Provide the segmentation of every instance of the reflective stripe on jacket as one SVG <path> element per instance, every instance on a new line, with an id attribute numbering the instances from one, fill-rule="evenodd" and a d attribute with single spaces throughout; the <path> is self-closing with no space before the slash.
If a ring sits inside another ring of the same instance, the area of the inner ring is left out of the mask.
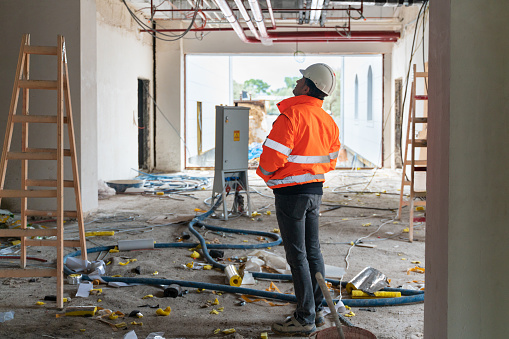
<path id="1" fill-rule="evenodd" d="M 325 182 L 324 174 L 335 168 L 340 147 L 339 136 L 339 130 L 332 117 L 321 108 L 323 101 L 313 97 L 302 95 L 284 100 L 277 105 L 281 113 L 274 123 L 271 131 L 263 145 L 263 151 L 260 157 L 260 162 L 257 173 L 267 184 L 271 189 L 314 182 Z"/>

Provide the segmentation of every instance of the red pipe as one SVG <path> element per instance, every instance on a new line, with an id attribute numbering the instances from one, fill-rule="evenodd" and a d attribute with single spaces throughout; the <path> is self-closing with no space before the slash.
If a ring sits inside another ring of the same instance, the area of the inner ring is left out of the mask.
<path id="1" fill-rule="evenodd" d="M 350 32 L 350 36 L 345 36 L 341 35 L 335 31 L 314 31 L 300 32 L 290 31 L 292 32 L 283 31 L 281 32 L 273 32 L 269 33 L 269 38 L 276 42 L 359 42 L 395 42 L 400 38 L 400 33 L 396 31 L 356 31 Z M 228 28 L 204 28 L 202 29 L 192 29 L 189 31 L 202 31 L 206 32 L 215 31 L 231 31 L 234 29 Z M 247 39 L 246 43 L 258 43 L 260 41 L 252 37 L 246 37 Z M 161 29 L 160 32 L 179 32 L 183 29 Z M 245 27 L 244 30 L 248 30 Z"/>
<path id="2" fill-rule="evenodd" d="M 328 39 L 333 38 L 333 39 L 346 40 L 358 39 L 371 40 L 387 39 L 396 40 L 400 37 L 400 33 L 395 31 L 357 31 L 349 32 L 349 36 L 342 35 L 335 31 L 315 31 L 295 32 L 291 32 L 283 31 L 281 32 L 271 32 L 269 35 L 270 38 L 274 40 L 281 40 L 294 39 L 298 38 L 300 41 L 305 40 L 310 40 L 326 38 Z"/>
<path id="3" fill-rule="evenodd" d="M 272 27 L 274 29 L 276 28 L 276 24 L 275 20 L 271 3 L 271 0 L 266 0 L 267 6 L 267 10 L 268 10 L 271 21 Z"/>

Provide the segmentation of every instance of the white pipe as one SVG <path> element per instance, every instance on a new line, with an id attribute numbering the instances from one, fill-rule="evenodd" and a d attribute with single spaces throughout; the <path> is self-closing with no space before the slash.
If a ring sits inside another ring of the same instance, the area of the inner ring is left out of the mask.
<path id="1" fill-rule="evenodd" d="M 246 9 L 241 0 L 235 0 L 235 2 L 237 6 L 247 25 L 255 37 L 259 40 L 261 40 L 260 34 L 258 32 L 254 26 L 248 13 Z"/>
<path id="2" fill-rule="evenodd" d="M 311 15 L 310 22 L 312 24 L 317 23 L 321 15 L 321 13 L 323 6 L 324 0 L 313 0 L 312 3 L 311 8 L 317 10 L 311 11 Z"/>
<path id="3" fill-rule="evenodd" d="M 267 5 L 267 9 L 268 9 L 271 21 L 273 28 L 276 28 L 276 25 L 275 20 L 271 3 L 271 0 L 266 0 Z"/>
<path id="4" fill-rule="evenodd" d="M 227 0 L 213 0 L 217 3 L 216 4 L 221 10 L 223 14 L 241 40 L 246 43 L 248 43 L 249 42 L 242 28 L 233 13 L 230 7 L 226 1 Z"/>
<path id="5" fill-rule="evenodd" d="M 258 0 L 249 0 L 249 4 L 255 20 L 259 31 L 260 31 L 261 38 L 262 44 L 267 45 L 272 45 L 272 40 L 269 38 L 264 21 L 262 12 L 258 2 Z"/>
<path id="6" fill-rule="evenodd" d="M 212 7 L 208 2 L 207 0 L 203 0 L 203 2 L 207 7 L 212 8 Z M 219 15 L 215 12 L 213 12 L 213 14 L 216 18 L 216 19 L 220 21 L 221 19 Z"/>
<path id="7" fill-rule="evenodd" d="M 312 0 L 311 3 L 311 8 L 310 6 L 311 11 L 310 16 L 310 22 L 311 24 L 314 23 L 315 19 L 315 16 L 317 11 L 315 11 L 317 7 L 317 0 Z"/>

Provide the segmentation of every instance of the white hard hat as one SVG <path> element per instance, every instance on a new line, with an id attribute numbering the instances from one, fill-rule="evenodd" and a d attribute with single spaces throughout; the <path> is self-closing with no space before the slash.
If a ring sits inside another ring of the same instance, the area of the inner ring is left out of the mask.
<path id="1" fill-rule="evenodd" d="M 336 86 L 336 77 L 333 69 L 329 66 L 323 63 L 317 63 L 312 65 L 311 65 L 304 70 L 301 69 L 300 71 L 304 77 L 312 81 L 319 90 L 330 96 L 334 90 Z"/>

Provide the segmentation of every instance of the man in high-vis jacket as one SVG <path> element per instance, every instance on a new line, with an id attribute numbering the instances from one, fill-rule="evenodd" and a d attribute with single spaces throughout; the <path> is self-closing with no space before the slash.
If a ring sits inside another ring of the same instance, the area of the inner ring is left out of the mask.
<path id="1" fill-rule="evenodd" d="M 340 147 L 338 127 L 332 117 L 321 108 L 325 97 L 331 95 L 336 85 L 335 72 L 327 64 L 319 63 L 300 71 L 303 76 L 297 83 L 293 91 L 294 96 L 278 103 L 280 114 L 274 123 L 271 131 L 264 143 L 257 173 L 274 192 L 277 218 L 288 262 L 291 269 L 297 304 L 294 314 L 283 321 L 272 324 L 272 330 L 281 334 L 299 334 L 306 335 L 315 331 L 316 327 L 324 324 L 322 305 L 323 295 L 315 277 L 316 272 L 320 272 L 324 277 L 324 263 L 319 244 L 319 209 L 323 192 L 324 174 L 334 169 Z"/>

